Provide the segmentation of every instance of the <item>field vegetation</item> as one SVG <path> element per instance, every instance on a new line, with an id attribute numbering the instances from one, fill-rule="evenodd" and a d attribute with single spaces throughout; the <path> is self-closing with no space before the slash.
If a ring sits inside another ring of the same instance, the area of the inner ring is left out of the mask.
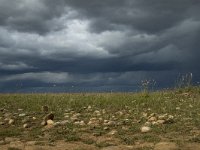
<path id="1" fill-rule="evenodd" d="M 64 93 L 56 94 L 0 94 L 0 149 L 29 149 L 36 147 L 35 149 L 74 149 L 78 150 L 87 149 L 118 149 L 122 150 L 131 149 L 141 149 L 145 150 L 150 149 L 160 150 L 164 148 L 175 149 L 195 150 L 200 149 L 200 86 L 189 86 L 181 87 L 171 90 L 165 90 L 154 92 L 149 92 L 147 86 L 143 92 L 133 93 L 78 93 L 68 94 Z M 55 147 L 59 145 L 61 147 Z"/>

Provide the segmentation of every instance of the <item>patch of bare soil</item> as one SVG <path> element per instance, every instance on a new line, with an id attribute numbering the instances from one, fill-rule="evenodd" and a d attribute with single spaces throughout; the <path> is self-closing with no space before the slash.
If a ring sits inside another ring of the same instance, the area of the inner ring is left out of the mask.
<path id="1" fill-rule="evenodd" d="M 132 150 L 143 149 L 162 150 L 200 150 L 200 143 L 189 143 L 179 146 L 175 143 L 171 142 L 160 142 L 156 144 L 150 143 L 140 143 L 142 144 L 137 143 L 133 145 L 123 145 L 114 140 L 112 140 L 116 142 L 115 145 L 108 145 L 104 147 L 98 147 L 97 145 L 93 144 L 86 144 L 82 142 L 72 142 L 58 141 L 54 143 L 42 142 L 39 143 L 35 141 L 21 142 L 23 141 L 12 141 L 9 143 L 4 145 L 0 145 L 0 149 L 3 150 L 12 150 L 10 149 L 17 150 Z M 104 142 L 110 139 L 103 139 L 101 138 L 96 141 L 98 142 Z"/>

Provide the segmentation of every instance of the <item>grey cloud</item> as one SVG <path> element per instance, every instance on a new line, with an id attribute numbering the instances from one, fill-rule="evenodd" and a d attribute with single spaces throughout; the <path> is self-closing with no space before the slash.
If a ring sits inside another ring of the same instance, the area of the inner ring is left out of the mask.
<path id="1" fill-rule="evenodd" d="M 92 18 L 94 22 L 92 23 L 92 27 L 98 31 L 103 31 L 111 28 L 115 25 L 121 25 L 130 26 L 144 32 L 150 33 L 154 33 L 161 32 L 164 30 L 172 27 L 188 17 L 198 17 L 197 13 L 190 10 L 194 10 L 192 9 L 198 10 L 200 2 L 195 0 L 182 0 L 170 1 L 164 0 L 166 1 L 150 0 L 148 1 L 144 0 L 138 1 L 134 0 L 116 1 L 109 0 L 105 1 L 99 1 L 95 0 L 93 1 L 87 0 L 89 1 L 67 1 L 71 6 L 77 8 L 84 14 L 88 17 L 88 16 Z M 99 22 L 101 22 L 99 26 L 98 25 Z"/>
<path id="2" fill-rule="evenodd" d="M 95 88 L 95 85 L 102 88 L 111 89 L 115 86 L 121 88 L 127 89 L 133 85 L 136 89 L 140 80 L 147 78 L 155 78 L 166 86 L 168 81 L 162 81 L 168 78 L 171 85 L 178 73 L 194 72 L 199 75 L 199 66 L 200 46 L 199 42 L 200 34 L 200 17 L 199 19 L 200 2 L 196 0 L 168 0 L 164 1 L 154 0 L 107 0 L 103 1 L 95 0 L 43 0 L 45 1 L 35 0 L 30 1 L 20 0 L 12 1 L 0 0 L 0 90 L 7 89 L 13 85 L 19 85 L 19 82 L 23 82 L 24 87 L 34 88 L 51 86 L 55 83 L 64 86 L 70 86 L 76 84 L 76 86 Z M 197 82 L 198 76 L 195 80 Z"/>
<path id="3" fill-rule="evenodd" d="M 55 19 L 61 17 L 64 11 L 67 14 L 71 10 L 67 9 L 66 10 L 66 5 L 62 5 L 64 4 L 62 0 L 57 1 L 49 0 L 39 1 L 41 0 L 33 0 L 29 1 L 23 0 L 17 0 L 13 1 L 1 0 L 0 3 L 1 3 L 0 8 L 0 25 L 4 26 L 7 28 L 12 30 L 12 29 L 24 32 L 36 32 L 34 33 L 44 34 L 52 30 L 58 30 L 62 28 L 62 24 L 57 24 Z"/>
<path id="4" fill-rule="evenodd" d="M 60 92 L 64 91 L 73 92 L 88 91 L 86 92 L 97 91 L 135 91 L 141 89 L 141 80 L 155 80 L 156 84 L 151 87 L 153 89 L 173 87 L 176 85 L 177 76 L 181 73 L 177 71 L 160 71 L 158 76 L 158 71 L 133 71 L 135 72 L 112 73 L 101 73 L 79 74 L 80 75 L 75 74 L 71 74 L 64 72 L 50 73 L 52 72 L 44 72 L 32 73 L 20 74 L 13 76 L 8 76 L 3 78 L 4 82 L 0 85 L 5 93 L 10 88 L 9 84 L 14 87 L 10 91 L 14 90 L 20 92 L 26 92 L 30 91 L 35 92 L 35 91 L 42 92 L 40 91 L 46 92 L 50 91 L 55 92 Z M 195 76 L 195 81 L 200 79 L 198 76 Z M 194 73 L 197 74 L 197 72 Z"/>

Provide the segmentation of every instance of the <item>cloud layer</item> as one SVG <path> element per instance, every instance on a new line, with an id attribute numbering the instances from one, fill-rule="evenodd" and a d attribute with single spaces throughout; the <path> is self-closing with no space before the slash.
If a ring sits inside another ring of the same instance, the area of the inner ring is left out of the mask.
<path id="1" fill-rule="evenodd" d="M 34 89 L 42 89 L 48 91 L 48 88 L 53 86 L 70 87 L 75 85 L 80 90 L 86 89 L 95 91 L 94 89 L 101 91 L 115 89 L 119 91 L 137 89 L 139 82 L 144 79 L 152 78 L 156 79 L 161 86 L 166 87 L 173 83 L 179 73 L 194 72 L 194 82 L 198 82 L 200 79 L 199 63 L 200 49 L 199 38 L 200 40 L 200 2 L 196 0 L 166 0 L 162 1 L 156 0 L 142 0 L 138 1 L 134 0 L 107 0 L 103 1 L 95 0 L 60 0 L 56 1 L 52 0 L 18 0 L 14 1 L 0 0 L 0 91 L 16 91 L 18 84 L 23 89 L 30 92 Z"/>

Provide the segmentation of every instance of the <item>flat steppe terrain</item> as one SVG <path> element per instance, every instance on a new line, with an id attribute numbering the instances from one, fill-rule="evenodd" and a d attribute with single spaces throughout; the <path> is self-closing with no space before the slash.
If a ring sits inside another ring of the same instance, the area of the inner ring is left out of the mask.
<path id="1" fill-rule="evenodd" d="M 124 93 L 90 93 L 68 94 L 0 94 L 0 150 L 7 150 L 60 150 L 144 150 L 200 150 L 200 87 L 189 87 L 189 88 L 169 90 L 154 92 Z"/>

